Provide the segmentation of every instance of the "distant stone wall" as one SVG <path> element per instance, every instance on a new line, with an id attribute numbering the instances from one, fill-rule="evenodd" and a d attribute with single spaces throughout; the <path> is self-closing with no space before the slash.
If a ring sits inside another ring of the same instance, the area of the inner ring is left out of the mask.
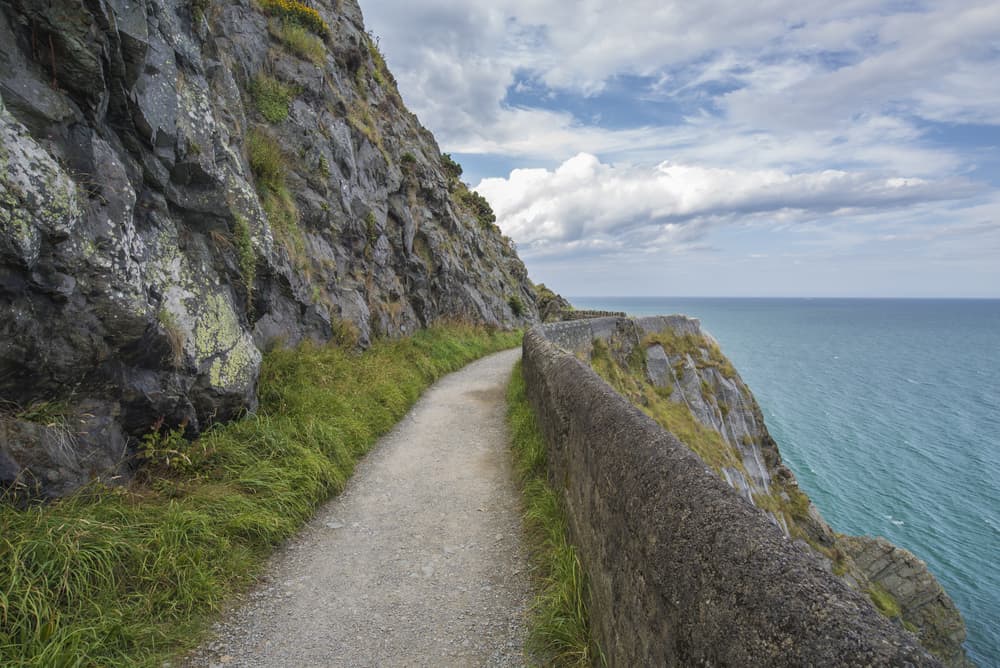
<path id="1" fill-rule="evenodd" d="M 678 332 L 700 334 L 699 321 L 682 315 L 656 316 L 637 318 L 630 318 L 622 314 L 550 323 L 543 326 L 542 330 L 546 338 L 567 351 L 575 353 L 589 353 L 594 339 L 607 340 L 617 332 L 625 330 L 633 331 L 637 343 L 644 333 L 658 332 L 669 327 Z"/>
<path id="2" fill-rule="evenodd" d="M 574 309 L 561 312 L 561 320 L 568 321 L 605 317 L 623 317 L 627 316 L 624 312 L 596 310 L 582 310 Z"/>
<path id="3" fill-rule="evenodd" d="M 549 478 L 563 493 L 572 532 L 591 585 L 591 624 L 611 666 L 670 665 L 789 666 L 893 665 L 934 666 L 941 665 L 915 643 L 913 637 L 892 625 L 864 597 L 821 569 L 814 559 L 787 540 L 780 530 L 716 476 L 688 448 L 629 403 L 570 352 L 589 349 L 590 341 L 623 327 L 657 326 L 653 321 L 605 318 L 535 327 L 524 336 L 523 365 L 529 399 L 537 413 L 548 444 Z"/>

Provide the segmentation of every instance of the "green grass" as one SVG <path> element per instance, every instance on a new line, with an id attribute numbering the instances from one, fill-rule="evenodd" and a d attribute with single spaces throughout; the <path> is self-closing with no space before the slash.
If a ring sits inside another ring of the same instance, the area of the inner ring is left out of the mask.
<path id="1" fill-rule="evenodd" d="M 350 124 L 367 138 L 372 145 L 379 149 L 387 164 L 391 164 L 391 160 L 384 146 L 383 140 L 377 124 L 372 114 L 371 108 L 367 101 L 367 96 L 362 93 L 352 103 L 348 110 L 347 119 Z"/>
<path id="2" fill-rule="evenodd" d="M 204 18 L 207 10 L 210 4 L 210 0 L 189 0 L 189 6 L 192 17 L 196 22 L 201 22 Z"/>
<path id="3" fill-rule="evenodd" d="M 264 73 L 258 73 L 250 83 L 249 90 L 253 98 L 256 107 L 266 120 L 272 123 L 280 123 L 287 119 L 291 103 L 297 93 L 294 87 Z"/>
<path id="4" fill-rule="evenodd" d="M 280 143 L 266 131 L 259 128 L 253 128 L 247 133 L 246 142 L 250 166 L 259 188 L 277 189 L 285 186 L 285 178 L 288 168 Z"/>
<path id="5" fill-rule="evenodd" d="M 520 297 L 516 295 L 512 295 L 508 297 L 507 302 L 515 316 L 519 317 L 523 315 L 526 309 Z"/>
<path id="6" fill-rule="evenodd" d="M 524 516 L 537 575 L 537 594 L 532 605 L 529 632 L 529 649 L 543 665 L 560 666 L 588 666 L 604 662 L 590 631 L 587 607 L 587 582 L 576 549 L 570 542 L 566 520 L 559 496 L 548 484 L 546 470 L 546 447 L 533 411 L 527 401 L 521 365 L 519 361 L 515 368 L 507 391 L 508 421 L 511 431 L 515 468 L 522 487 L 525 508 Z"/>
<path id="7" fill-rule="evenodd" d="M 323 40 L 301 24 L 287 18 L 278 20 L 273 18 L 269 26 L 270 31 L 276 38 L 287 46 L 290 51 L 299 57 L 321 67 L 326 60 L 326 48 Z"/>
<path id="8" fill-rule="evenodd" d="M 725 465 L 746 472 L 741 459 L 717 431 L 700 423 L 684 403 L 676 402 L 669 399 L 672 389 L 656 387 L 646 379 L 644 367 L 640 369 L 624 367 L 614 357 L 603 340 L 594 339 L 590 363 L 593 369 L 616 390 L 667 430 L 674 434 L 679 440 L 701 457 L 703 461 L 719 474 Z M 657 341 L 644 341 L 640 348 L 661 342 Z M 637 363 L 630 357 L 630 367 Z"/>
<path id="9" fill-rule="evenodd" d="M 875 607 L 885 616 L 891 619 L 899 618 L 901 615 L 901 609 L 896 599 L 887 590 L 877 583 L 872 583 L 867 592 Z"/>
<path id="10" fill-rule="evenodd" d="M 253 292 L 256 275 L 256 254 L 251 237 L 249 223 L 244 216 L 236 214 L 234 225 L 234 244 L 237 251 L 240 271 L 249 301 Z"/>
<path id="11" fill-rule="evenodd" d="M 246 141 L 250 166 L 255 178 L 259 197 L 271 228 L 289 253 L 296 267 L 301 270 L 306 266 L 305 249 L 305 240 L 299 225 L 299 213 L 293 197 L 287 185 L 286 178 L 288 167 L 286 159 L 279 143 L 272 135 L 262 128 L 252 128 L 247 134 Z"/>
<path id="12" fill-rule="evenodd" d="M 338 346 L 305 345 L 297 349 L 272 351 L 265 358 L 259 384 L 260 409 L 256 415 L 211 430 L 194 443 L 180 442 L 168 433 L 144 450 L 146 464 L 131 486 L 119 488 L 93 486 L 67 499 L 21 509 L 0 503 L 0 665 L 7 667 L 116 666 L 155 666 L 202 639 L 212 615 L 232 593 L 248 586 L 273 547 L 294 533 L 322 501 L 343 489 L 357 459 L 370 449 L 377 437 L 391 428 L 433 380 L 486 353 L 516 345 L 521 335 L 456 325 L 429 329 L 406 339 L 378 342 L 362 355 Z"/>
<path id="13" fill-rule="evenodd" d="M 35 401 L 24 409 L 12 411 L 15 418 L 46 426 L 65 426 L 69 418 L 70 410 L 66 404 L 58 401 Z"/>
<path id="14" fill-rule="evenodd" d="M 363 36 L 364 40 L 374 65 L 372 72 L 373 77 L 380 86 L 384 86 L 390 77 L 389 71 L 383 55 L 380 50 L 375 38 L 370 33 Z"/>

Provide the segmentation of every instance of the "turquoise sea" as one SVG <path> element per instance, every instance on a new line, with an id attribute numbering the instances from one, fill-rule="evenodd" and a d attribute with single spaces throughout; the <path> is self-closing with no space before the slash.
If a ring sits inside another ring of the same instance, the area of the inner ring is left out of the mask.
<path id="1" fill-rule="evenodd" d="M 1000 666 L 1000 300 L 605 298 L 574 297 L 569 299 L 576 307 L 624 311 L 636 315 L 682 313 L 701 319 L 703 326 L 717 339 L 755 395 L 784 458 L 829 523 L 841 533 L 882 535 L 925 560 L 961 610 L 967 624 L 969 656 L 983 668 Z"/>

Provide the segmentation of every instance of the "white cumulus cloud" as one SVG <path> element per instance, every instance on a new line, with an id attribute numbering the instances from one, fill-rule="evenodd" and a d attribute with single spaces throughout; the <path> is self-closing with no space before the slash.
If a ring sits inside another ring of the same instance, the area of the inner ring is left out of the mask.
<path id="1" fill-rule="evenodd" d="M 501 228 L 527 250 L 547 252 L 576 252 L 583 241 L 600 241 L 600 248 L 642 248 L 649 245 L 686 247 L 701 238 L 708 226 L 766 216 L 776 224 L 799 220 L 812 220 L 841 212 L 894 209 L 931 201 L 964 198 L 978 190 L 968 182 L 957 180 L 934 182 L 920 178 L 876 175 L 832 170 L 791 174 L 776 169 L 738 170 L 665 162 L 652 167 L 606 164 L 592 154 L 580 153 L 554 169 L 516 169 L 506 178 L 486 178 L 475 188 L 491 202 Z"/>

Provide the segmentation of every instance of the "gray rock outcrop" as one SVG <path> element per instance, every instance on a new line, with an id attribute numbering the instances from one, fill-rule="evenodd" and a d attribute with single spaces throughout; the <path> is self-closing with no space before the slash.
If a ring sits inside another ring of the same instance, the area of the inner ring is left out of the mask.
<path id="1" fill-rule="evenodd" d="M 564 314 L 573 310 L 572 305 L 561 295 L 551 290 L 543 284 L 539 284 L 535 286 L 536 298 L 536 303 L 541 321 L 544 322 L 554 322 L 564 319 Z"/>
<path id="2" fill-rule="evenodd" d="M 974 666 L 961 647 L 967 634 L 961 616 L 954 603 L 923 561 L 908 551 L 898 547 L 881 537 L 857 536 L 838 536 L 838 543 L 846 552 L 868 580 L 890 594 L 898 605 L 900 617 L 918 631 L 922 644 L 951 666 Z"/>
<path id="3" fill-rule="evenodd" d="M 461 319 L 499 326 L 519 326 L 537 319 L 532 288 L 511 242 L 469 204 L 466 187 L 445 171 L 435 140 L 405 108 L 354 0 L 289 3 L 200 0 L 0 0 L 0 400 L 0 484 L 27 483 L 46 495 L 62 495 L 91 479 L 127 475 L 128 444 L 155 425 L 186 428 L 188 436 L 253 408 L 261 352 L 270 346 L 342 338 L 365 345 L 376 336 L 399 336 L 444 319 Z M 30 418 L 41 413 L 55 417 L 39 425 Z"/>

